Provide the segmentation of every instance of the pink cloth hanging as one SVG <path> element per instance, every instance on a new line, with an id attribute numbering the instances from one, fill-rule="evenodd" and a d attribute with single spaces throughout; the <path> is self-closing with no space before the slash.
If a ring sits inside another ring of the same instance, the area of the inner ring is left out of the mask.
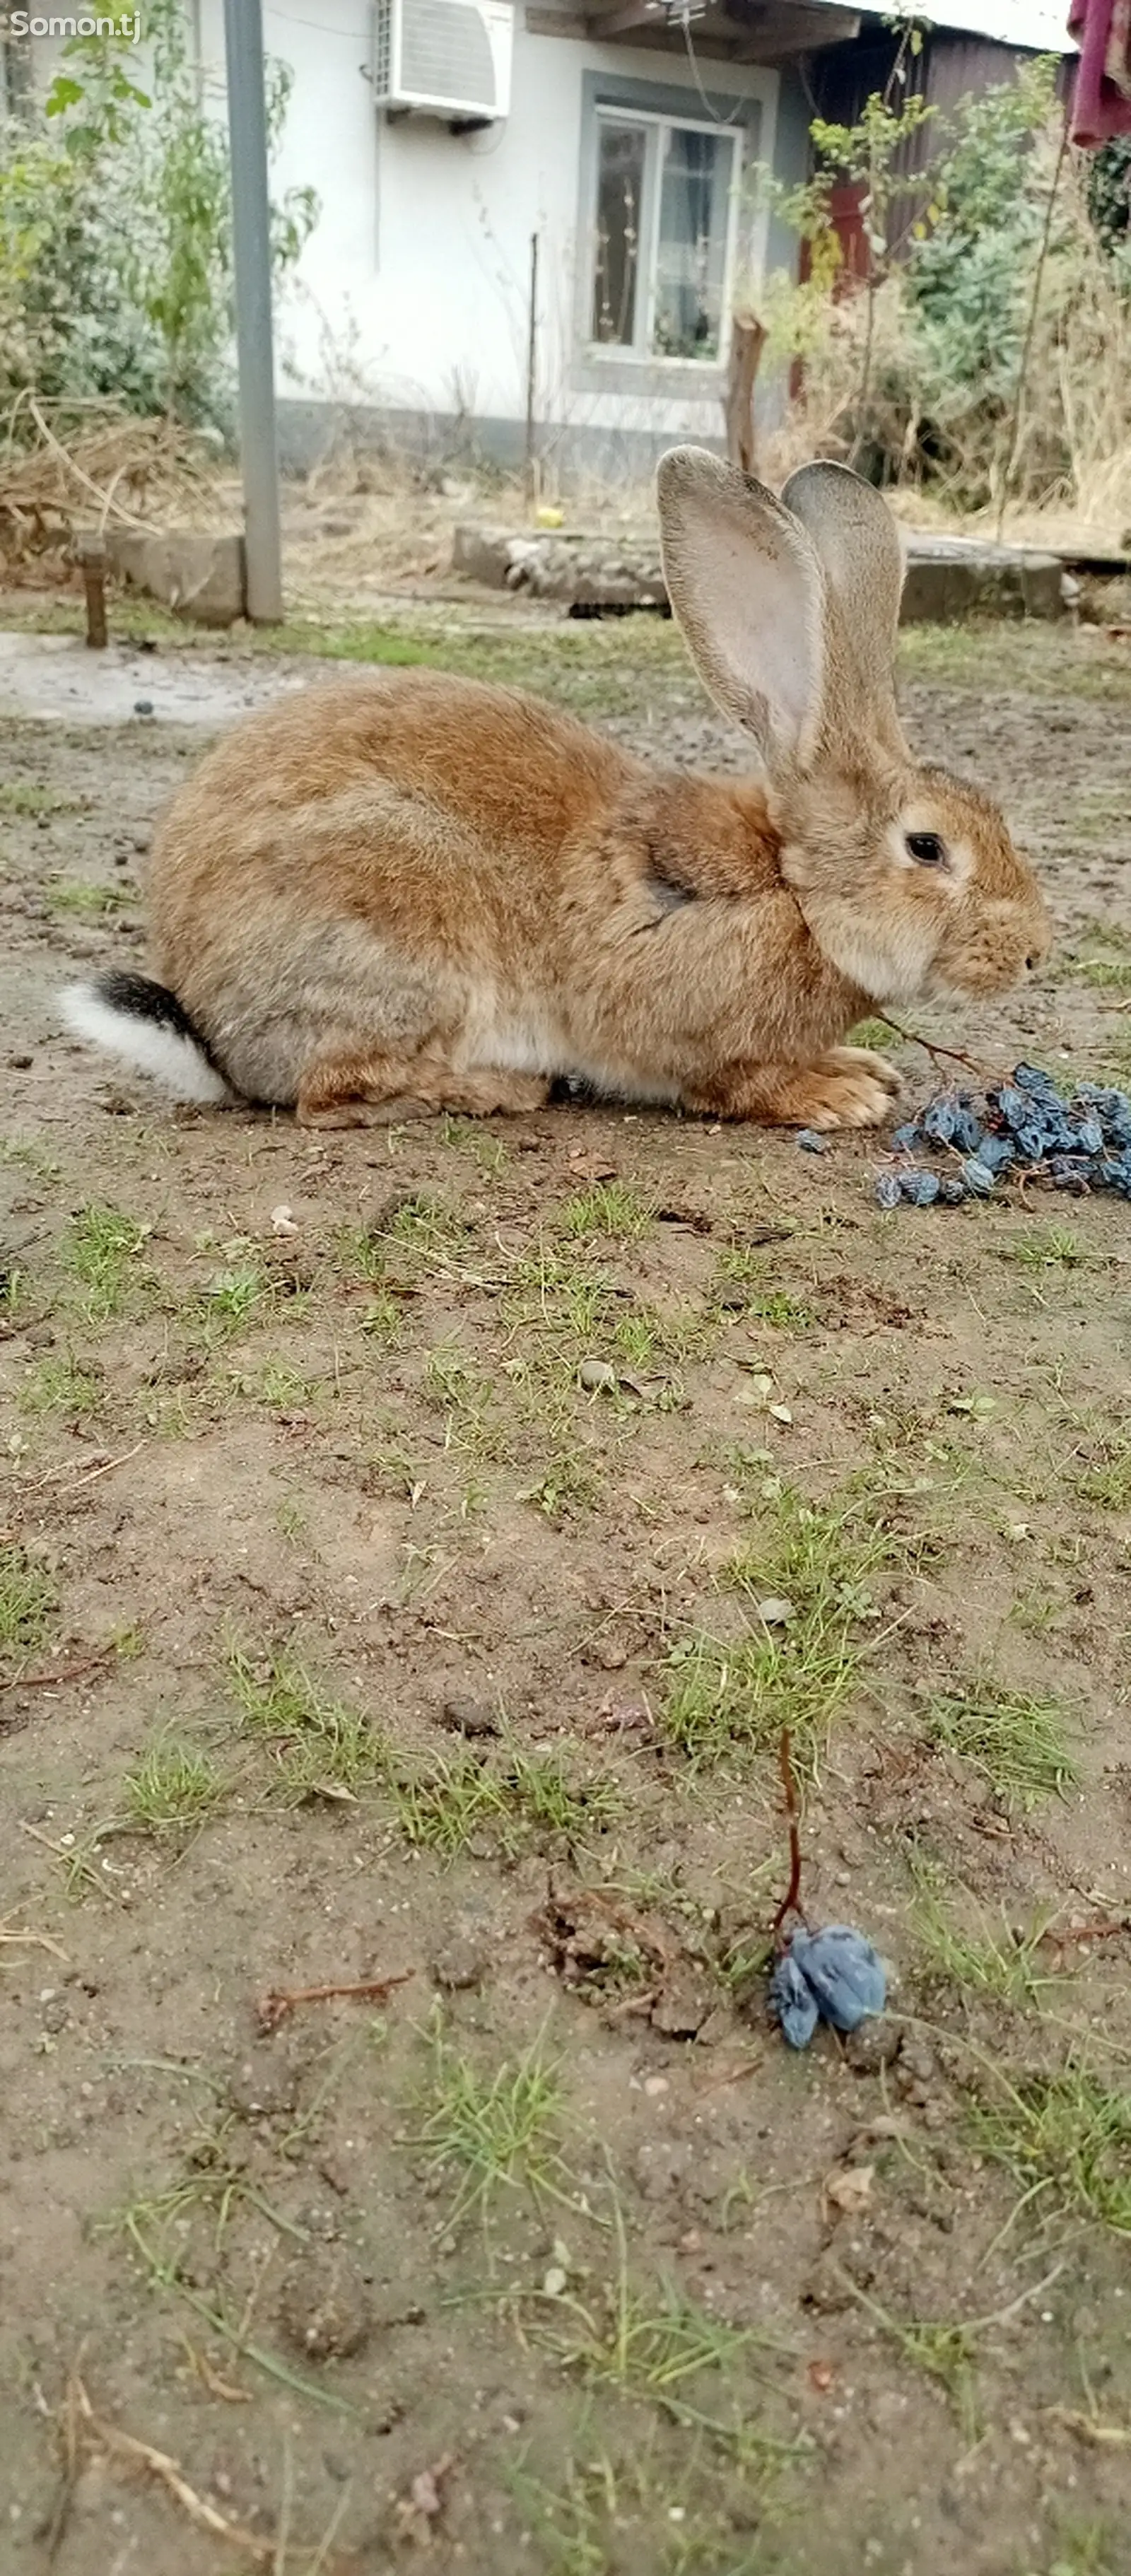
<path id="1" fill-rule="evenodd" d="M 1131 0 L 1071 0 L 1067 30 L 1081 46 L 1072 105 L 1071 139 L 1075 143 L 1090 148 L 1131 132 Z"/>

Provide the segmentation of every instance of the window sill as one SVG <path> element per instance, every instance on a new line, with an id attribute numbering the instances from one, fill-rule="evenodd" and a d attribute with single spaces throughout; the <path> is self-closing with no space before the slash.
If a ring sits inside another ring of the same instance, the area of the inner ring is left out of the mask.
<path id="1" fill-rule="evenodd" d="M 637 395 L 648 398 L 664 397 L 697 401 L 719 401 L 727 389 L 725 362 L 646 357 L 617 351 L 606 354 L 590 343 L 575 354 L 570 379 L 574 391 Z"/>

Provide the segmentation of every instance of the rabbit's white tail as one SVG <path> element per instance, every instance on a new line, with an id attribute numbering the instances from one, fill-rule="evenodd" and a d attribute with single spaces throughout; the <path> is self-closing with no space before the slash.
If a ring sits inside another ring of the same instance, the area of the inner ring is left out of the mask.
<path id="1" fill-rule="evenodd" d="M 131 972 L 114 970 L 94 981 L 71 984 L 60 997 L 65 1023 L 75 1034 L 105 1049 L 154 1078 L 179 1100 L 213 1104 L 231 1101 L 235 1096 L 175 994 L 154 980 Z"/>

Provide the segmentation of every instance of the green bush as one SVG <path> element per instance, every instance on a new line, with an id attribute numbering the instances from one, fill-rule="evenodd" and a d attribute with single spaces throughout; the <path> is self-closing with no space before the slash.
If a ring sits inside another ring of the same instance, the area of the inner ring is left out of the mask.
<path id="1" fill-rule="evenodd" d="M 0 405 L 10 406 L 23 391 L 63 405 L 106 396 L 141 414 L 167 414 L 227 431 L 231 408 L 231 223 L 225 128 L 202 105 L 179 0 L 151 0 L 145 28 L 152 68 L 149 88 L 139 86 L 131 47 L 115 37 L 74 37 L 45 104 L 0 125 Z M 318 214 L 314 192 L 297 189 L 272 211 L 277 274 L 293 265 Z M 291 75 L 277 62 L 269 67 L 268 131 L 277 140 L 286 112 Z"/>

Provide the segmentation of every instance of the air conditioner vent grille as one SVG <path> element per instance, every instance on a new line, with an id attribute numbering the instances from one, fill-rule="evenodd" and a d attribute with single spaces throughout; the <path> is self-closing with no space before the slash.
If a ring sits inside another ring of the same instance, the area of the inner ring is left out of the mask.
<path id="1" fill-rule="evenodd" d="M 465 100 L 475 104 L 491 104 L 495 95 L 495 73 L 491 47 L 484 21 L 478 11 L 466 6 L 466 0 L 404 0 L 401 76 L 406 93 Z"/>

